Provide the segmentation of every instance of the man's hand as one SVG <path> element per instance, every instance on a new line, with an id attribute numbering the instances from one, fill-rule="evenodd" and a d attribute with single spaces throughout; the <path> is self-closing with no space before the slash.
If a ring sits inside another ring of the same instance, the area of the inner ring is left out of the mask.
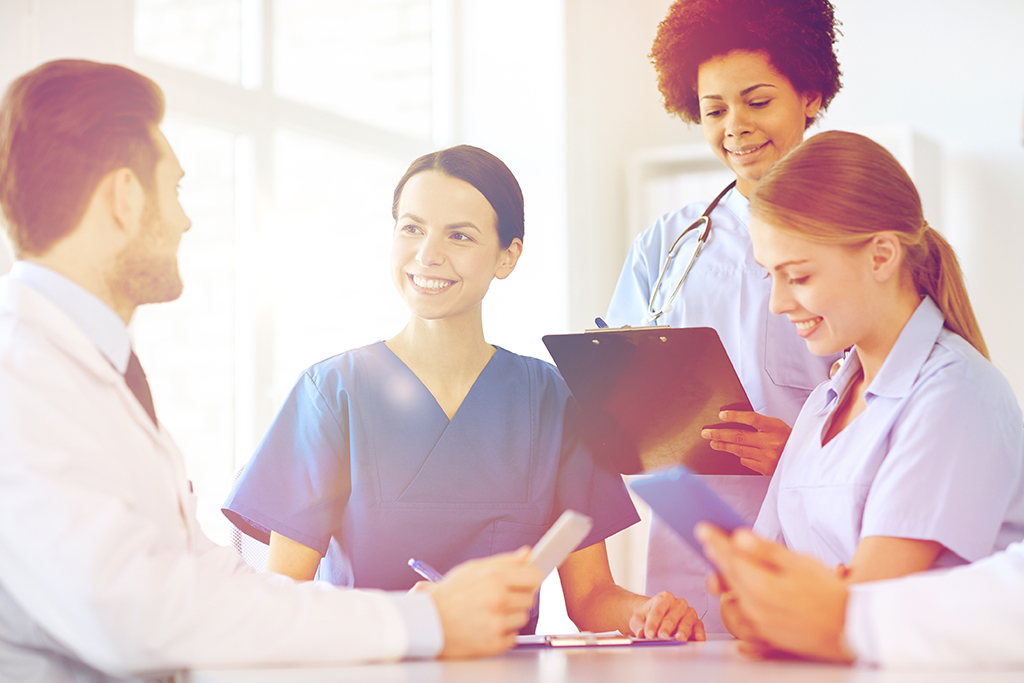
<path id="1" fill-rule="evenodd" d="M 710 441 L 711 448 L 731 453 L 739 457 L 741 464 L 765 476 L 771 476 L 774 472 L 780 457 L 791 432 L 791 428 L 782 420 L 762 415 L 752 411 L 722 410 L 718 417 L 723 421 L 749 425 L 758 431 L 750 431 L 738 429 L 712 428 L 703 429 L 700 436 Z"/>
<path id="2" fill-rule="evenodd" d="M 729 617 L 741 637 L 756 643 L 767 644 L 785 651 L 827 661 L 850 662 L 854 658 L 841 644 L 848 592 L 844 583 L 835 572 L 812 558 L 796 554 L 779 545 L 759 538 L 747 529 L 737 530 L 731 537 L 710 523 L 700 523 L 694 533 L 704 546 L 707 556 L 722 574 L 716 582 L 719 589 L 728 586 L 727 601 L 723 601 L 723 622 Z"/>
<path id="3" fill-rule="evenodd" d="M 527 622 L 529 612 L 542 579 L 539 569 L 527 563 L 528 547 L 517 551 L 466 562 L 452 569 L 440 583 L 427 587 L 436 604 L 444 632 L 444 646 L 440 655 L 444 658 L 465 658 L 494 655 L 503 652 L 513 645 L 519 628 Z"/>
<path id="4" fill-rule="evenodd" d="M 652 639 L 674 639 L 682 641 L 691 640 L 702 641 L 706 638 L 703 624 L 692 607 L 683 598 L 676 598 L 671 592 L 663 591 L 639 605 L 634 611 L 630 619 L 630 627 L 636 637 Z"/>

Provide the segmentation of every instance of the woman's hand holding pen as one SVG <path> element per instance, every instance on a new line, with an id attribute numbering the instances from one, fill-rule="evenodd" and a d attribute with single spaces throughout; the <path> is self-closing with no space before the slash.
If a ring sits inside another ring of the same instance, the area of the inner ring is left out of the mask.
<path id="1" fill-rule="evenodd" d="M 447 573 L 441 582 L 424 587 L 434 599 L 444 632 L 444 645 L 440 656 L 444 658 L 463 658 L 494 655 L 506 650 L 514 644 L 518 629 L 527 622 L 529 612 L 542 579 L 540 571 L 527 561 L 529 549 L 523 548 L 517 551 L 469 561 L 457 566 Z"/>
<path id="2" fill-rule="evenodd" d="M 705 428 L 701 433 L 702 437 L 710 441 L 711 448 L 731 453 L 739 457 L 742 465 L 763 475 L 769 476 L 773 474 L 792 429 L 782 420 L 762 415 L 752 411 L 723 410 L 719 414 L 719 419 L 728 422 L 744 424 L 753 427 L 756 431 L 722 428 Z"/>

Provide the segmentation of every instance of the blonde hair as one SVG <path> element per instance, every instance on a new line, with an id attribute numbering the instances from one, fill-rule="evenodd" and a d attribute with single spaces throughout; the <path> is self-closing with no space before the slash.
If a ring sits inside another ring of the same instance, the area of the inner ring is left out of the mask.
<path id="1" fill-rule="evenodd" d="M 918 294 L 930 296 L 943 314 L 945 327 L 963 337 L 988 359 L 988 351 L 969 300 L 960 267 L 953 249 L 945 239 L 924 220 L 919 194 L 906 172 L 889 152 L 866 137 L 847 132 L 831 131 L 814 136 L 793 149 L 760 179 L 751 197 L 750 212 L 752 217 L 819 243 L 858 246 L 864 244 L 879 232 L 891 232 L 897 235 L 904 248 L 903 270 L 910 276 Z"/>

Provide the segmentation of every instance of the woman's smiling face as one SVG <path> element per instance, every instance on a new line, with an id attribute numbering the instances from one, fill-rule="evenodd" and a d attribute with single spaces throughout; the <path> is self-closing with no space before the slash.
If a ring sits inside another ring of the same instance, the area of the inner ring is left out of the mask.
<path id="1" fill-rule="evenodd" d="M 807 119 L 817 114 L 821 99 L 818 93 L 798 93 L 787 78 L 773 67 L 765 51 L 736 50 L 707 60 L 698 68 L 698 93 L 702 129 L 711 148 L 729 169 L 736 173 L 738 190 L 748 198 L 758 180 L 772 165 L 803 138 Z"/>
<path id="2" fill-rule="evenodd" d="M 772 314 L 787 315 L 813 354 L 824 356 L 842 351 L 874 333 L 874 327 L 879 319 L 876 299 L 872 295 L 877 289 L 871 266 L 870 248 L 816 243 L 752 217 L 750 229 L 755 259 L 768 270 L 768 276 L 773 280 L 769 307 Z"/>
<path id="3" fill-rule="evenodd" d="M 501 248 L 497 227 L 497 215 L 487 200 L 472 184 L 437 171 L 425 171 L 410 177 L 401 192 L 391 254 L 392 279 L 411 313 L 420 318 L 433 320 L 451 317 L 479 307 L 494 277 L 504 278 L 512 271 L 522 246 L 518 238 L 507 248 Z"/>

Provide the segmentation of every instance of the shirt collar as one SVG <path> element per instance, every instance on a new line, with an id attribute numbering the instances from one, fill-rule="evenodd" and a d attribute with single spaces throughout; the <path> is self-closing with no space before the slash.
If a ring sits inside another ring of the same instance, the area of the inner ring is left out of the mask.
<path id="1" fill-rule="evenodd" d="M 745 227 L 749 225 L 749 200 L 734 186 L 721 201 L 742 223 Z"/>
<path id="2" fill-rule="evenodd" d="M 926 361 L 931 354 L 935 343 L 944 326 L 944 318 L 942 313 L 930 298 L 925 296 L 904 327 L 866 393 L 893 398 L 899 398 L 908 394 Z"/>
<path id="3" fill-rule="evenodd" d="M 120 317 L 100 299 L 73 281 L 46 267 L 26 261 L 16 261 L 11 268 L 9 276 L 30 286 L 48 298 L 66 314 L 86 335 L 114 367 L 123 375 L 126 371 L 131 350 L 131 341 L 126 327 Z"/>
<path id="4" fill-rule="evenodd" d="M 817 415 L 823 415 L 833 408 L 836 399 L 844 393 L 851 382 L 860 373 L 861 365 L 855 347 L 842 362 L 838 371 L 829 381 L 824 402 L 817 411 Z"/>
<path id="5" fill-rule="evenodd" d="M 879 372 L 865 392 L 865 401 L 869 401 L 875 396 L 885 396 L 891 398 L 901 398 L 910 392 L 944 325 L 944 317 L 932 300 L 926 295 L 901 331 L 894 345 L 886 357 Z M 837 397 L 842 395 L 852 380 L 861 369 L 861 363 L 855 347 L 834 377 L 830 380 L 824 403 L 818 411 L 819 416 L 831 409 Z"/>

